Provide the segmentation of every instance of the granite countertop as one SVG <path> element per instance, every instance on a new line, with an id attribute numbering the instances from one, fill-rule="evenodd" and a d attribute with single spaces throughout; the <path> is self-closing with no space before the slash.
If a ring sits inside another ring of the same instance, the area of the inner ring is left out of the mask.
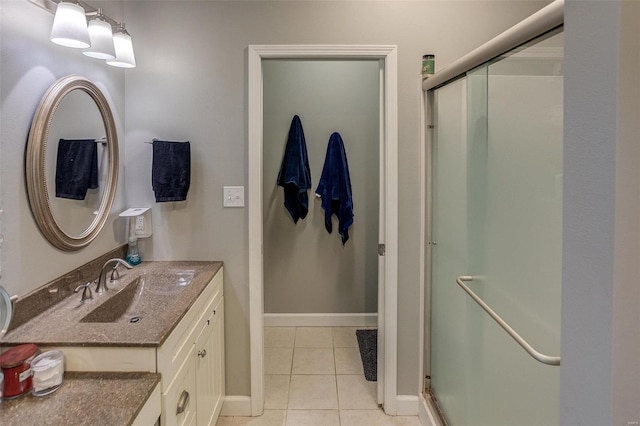
<path id="1" fill-rule="evenodd" d="M 29 303 L 36 311 L 30 319 L 8 332 L 3 339 L 3 345 L 34 343 L 39 346 L 106 346 L 159 347 L 222 266 L 222 262 L 190 261 L 153 261 L 142 263 L 130 270 L 119 267 L 121 280 L 108 284 L 110 290 L 102 294 L 93 293 L 93 299 L 82 303 L 80 293 L 71 295 L 60 300 L 57 288 L 48 287 L 38 298 L 56 298 L 53 306 L 41 307 L 46 301 L 39 300 L 39 304 Z M 102 322 L 95 314 L 117 316 L 120 309 L 123 304 L 120 318 L 112 322 Z M 115 301 L 101 310 L 93 311 L 111 300 Z M 129 323 L 132 316 L 140 316 L 139 322 Z M 92 315 L 95 322 L 86 322 Z"/>
<path id="2" fill-rule="evenodd" d="M 63 385 L 49 396 L 35 397 L 29 394 L 12 400 L 5 400 L 0 403 L 0 424 L 5 425 L 106 425 L 131 425 L 160 380 L 160 374 L 150 373 L 88 373 L 66 372 Z"/>

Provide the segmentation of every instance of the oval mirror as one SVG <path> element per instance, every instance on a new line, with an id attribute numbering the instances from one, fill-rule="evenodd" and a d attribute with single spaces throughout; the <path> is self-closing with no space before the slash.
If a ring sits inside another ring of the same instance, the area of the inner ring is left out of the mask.
<path id="1" fill-rule="evenodd" d="M 108 218 L 115 195 L 118 176 L 118 143 L 114 117 L 105 96 L 95 84 L 83 77 L 72 75 L 60 79 L 51 86 L 41 100 L 32 123 L 27 144 L 26 167 L 27 190 L 31 209 L 37 224 L 43 234 L 52 245 L 66 251 L 78 250 L 96 238 Z"/>

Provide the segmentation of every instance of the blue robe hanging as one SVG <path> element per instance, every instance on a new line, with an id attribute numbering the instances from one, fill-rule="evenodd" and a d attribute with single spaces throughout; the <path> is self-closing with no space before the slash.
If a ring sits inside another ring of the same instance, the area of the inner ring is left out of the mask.
<path id="1" fill-rule="evenodd" d="M 305 138 L 300 118 L 295 114 L 291 123 L 287 142 L 277 181 L 277 185 L 284 188 L 284 204 L 295 224 L 299 219 L 303 219 L 307 216 L 308 210 L 308 191 L 312 186 L 307 152 Z"/>
<path id="2" fill-rule="evenodd" d="M 347 160 L 343 142 L 339 133 L 334 132 L 330 137 L 327 149 L 325 160 L 320 181 L 316 190 L 316 195 L 322 198 L 322 207 L 325 213 L 325 228 L 330 234 L 332 231 L 332 222 L 331 218 L 334 213 L 338 219 L 338 232 L 344 245 L 349 238 L 348 228 L 353 224 L 353 202 L 349 172 Z"/>

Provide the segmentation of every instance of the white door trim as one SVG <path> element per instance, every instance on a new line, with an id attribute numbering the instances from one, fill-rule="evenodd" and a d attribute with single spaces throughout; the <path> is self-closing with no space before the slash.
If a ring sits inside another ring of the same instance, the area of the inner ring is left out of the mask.
<path id="1" fill-rule="evenodd" d="M 263 144 L 262 133 L 263 123 L 262 58 L 352 58 L 361 59 L 372 58 L 384 61 L 384 119 L 381 128 L 381 142 L 384 153 L 384 166 L 381 170 L 385 177 L 384 186 L 381 190 L 385 197 L 384 208 L 384 234 L 379 237 L 386 248 L 384 260 L 384 307 L 383 324 L 379 324 L 379 337 L 384 341 L 383 392 L 385 412 L 390 415 L 396 415 L 397 381 L 397 307 L 398 245 L 398 165 L 397 144 L 398 140 L 397 91 L 397 46 L 345 45 L 249 45 L 248 50 L 248 214 L 250 341 L 251 383 L 251 415 L 256 416 L 262 414 L 264 403 L 264 331 L 263 266 L 263 206 L 262 202 Z"/>

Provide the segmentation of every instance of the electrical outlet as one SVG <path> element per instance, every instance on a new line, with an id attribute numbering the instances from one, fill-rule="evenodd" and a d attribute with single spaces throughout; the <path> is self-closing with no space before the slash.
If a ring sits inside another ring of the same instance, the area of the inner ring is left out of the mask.
<path id="1" fill-rule="evenodd" d="M 135 230 L 138 231 L 143 231 L 144 229 L 144 217 L 142 216 L 137 216 L 135 219 Z"/>
<path id="2" fill-rule="evenodd" d="M 224 186 L 223 189 L 223 207 L 244 207 L 244 186 Z"/>

